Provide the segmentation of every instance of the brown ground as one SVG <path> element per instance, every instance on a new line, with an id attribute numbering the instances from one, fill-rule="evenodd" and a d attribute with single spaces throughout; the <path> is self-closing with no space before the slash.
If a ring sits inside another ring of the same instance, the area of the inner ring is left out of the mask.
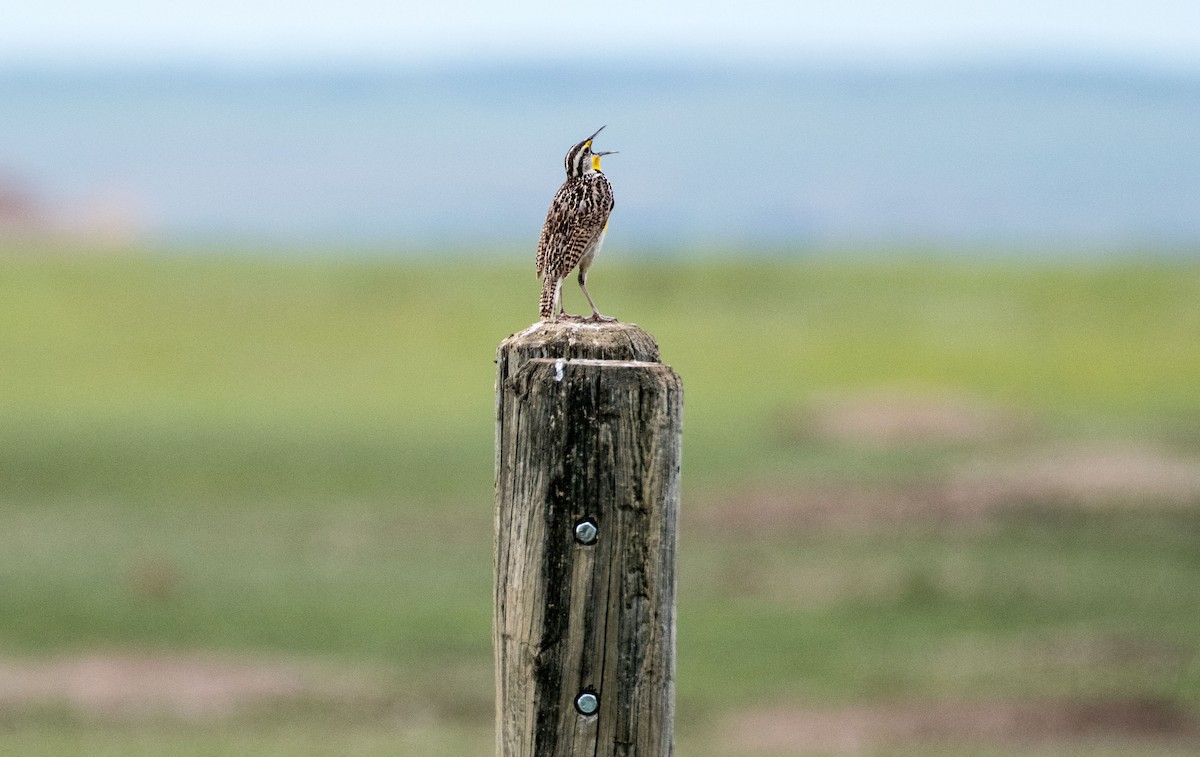
<path id="1" fill-rule="evenodd" d="M 995 507 L 1007 502 L 1038 502 L 1096 504 L 1102 505 L 1150 503 L 1158 505 L 1189 505 L 1200 502 L 1200 459 L 1186 457 L 1146 443 L 1093 442 L 1088 444 L 1055 447 L 1027 452 L 1012 459 L 980 460 L 955 473 L 945 483 L 945 495 L 950 502 L 969 507 L 974 501 Z"/>
<path id="2" fill-rule="evenodd" d="M 884 388 L 825 397 L 789 417 L 784 433 L 797 441 L 812 439 L 851 445 L 870 446 L 891 446 L 911 444 L 978 444 L 1026 436 L 1034 427 L 1032 416 L 1017 410 L 973 396 L 942 391 Z"/>
<path id="3" fill-rule="evenodd" d="M 717 738 L 728 752 L 766 751 L 850 754 L 892 746 L 976 744 L 1011 745 L 1033 744 L 1146 743 L 1200 748 L 1200 716 L 1163 701 L 1147 700 L 1084 702 L 1048 701 L 975 703 L 933 702 L 833 708 L 779 707 L 730 713 L 719 722 Z M 83 716 L 116 717 L 168 715 L 193 720 L 230 715 L 260 704 L 300 698 L 315 698 L 346 702 L 379 695 L 380 687 L 358 675 L 333 675 L 312 666 L 199 655 L 147 654 L 96 654 L 39 661 L 0 659 L 0 712 L 31 705 L 62 706 Z"/>
<path id="4" fill-rule="evenodd" d="M 1007 509 L 1037 505 L 1084 507 L 1194 506 L 1200 503 L 1200 458 L 1178 454 L 1155 444 L 1123 441 L 1037 444 L 1035 432 L 1038 426 L 1032 414 L 977 397 L 943 391 L 885 388 L 829 396 L 783 418 L 784 441 L 801 445 L 817 442 L 851 447 L 892 449 L 898 451 L 931 446 L 949 451 L 968 462 L 917 483 L 869 485 L 814 481 L 756 484 L 697 504 L 703 526 L 770 531 L 828 525 L 848 526 L 910 522 L 915 518 L 936 518 L 940 522 L 977 521 Z"/>
<path id="5" fill-rule="evenodd" d="M 312 665 L 196 654 L 160 653 L 94 653 L 73 657 L 64 656 L 48 660 L 0 659 L 0 711 L 36 706 L 64 706 L 74 713 L 87 716 L 167 715 L 189 719 L 206 718 L 231 714 L 259 704 L 304 698 L 346 701 L 371 695 L 379 687 L 362 674 L 327 671 Z"/>
<path id="6" fill-rule="evenodd" d="M 766 709 L 733 714 L 723 724 L 722 742 L 730 752 L 763 751 L 857 754 L 884 747 L 957 744 L 1034 745 L 1148 742 L 1200 748 L 1200 717 L 1165 702 L 1130 700 L 1101 702 L 1071 702 L 1063 701 L 968 703 L 917 703 L 831 709 L 802 707 Z"/>
<path id="7" fill-rule="evenodd" d="M 1200 459 L 1183 456 L 1146 443 L 1090 442 L 980 458 L 925 482 L 892 486 L 825 483 L 772 484 L 727 492 L 697 504 L 697 524 L 708 528 L 777 533 L 820 526 L 886 525 L 935 518 L 942 524 L 976 522 L 1007 510 L 1034 505 L 1089 508 L 1152 507 L 1188 507 L 1200 504 Z"/>

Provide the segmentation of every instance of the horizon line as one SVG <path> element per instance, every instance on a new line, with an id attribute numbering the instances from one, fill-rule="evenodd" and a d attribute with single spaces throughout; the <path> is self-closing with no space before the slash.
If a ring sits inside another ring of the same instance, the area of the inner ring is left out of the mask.
<path id="1" fill-rule="evenodd" d="M 1001 72 L 1005 71 L 1107 73 L 1127 72 L 1179 76 L 1200 76 L 1200 56 L 1187 60 L 1172 56 L 1155 56 L 1077 51 L 1015 49 L 1010 51 L 962 51 L 922 54 L 813 53 L 785 56 L 710 55 L 701 53 L 669 56 L 652 54 L 615 55 L 582 61 L 560 54 L 535 55 L 507 54 L 414 57 L 373 55 L 299 56 L 264 57 L 190 54 L 103 56 L 75 55 L 16 56 L 0 54 L 0 74 L 25 72 L 110 73 L 161 71 L 234 73 L 347 72 L 397 72 L 446 73 L 471 72 L 499 66 L 506 69 L 589 68 L 603 62 L 609 69 L 624 72 L 652 69 L 672 71 L 771 73 L 806 72 L 817 70 L 853 73 L 925 73 L 955 71 Z"/>

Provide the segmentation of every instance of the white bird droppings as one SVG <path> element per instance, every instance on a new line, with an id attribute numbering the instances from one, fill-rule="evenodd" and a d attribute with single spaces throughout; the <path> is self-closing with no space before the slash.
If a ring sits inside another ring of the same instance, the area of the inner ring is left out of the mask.
<path id="1" fill-rule="evenodd" d="M 564 359 L 558 359 L 555 363 L 555 378 L 557 382 L 562 382 L 564 375 Z"/>

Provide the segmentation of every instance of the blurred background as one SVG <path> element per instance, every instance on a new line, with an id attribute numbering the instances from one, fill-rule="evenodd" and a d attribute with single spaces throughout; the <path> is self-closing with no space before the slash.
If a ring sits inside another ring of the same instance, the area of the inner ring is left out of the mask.
<path id="1" fill-rule="evenodd" d="M 494 347 L 537 317 L 532 252 L 568 147 L 597 129 L 617 201 L 604 251 L 588 280 L 601 309 L 651 331 L 687 386 L 678 621 L 678 751 L 684 755 L 1192 755 L 1200 748 L 1200 86 L 1200 6 L 1183 0 L 941 3 L 861 0 L 826 6 L 755 0 L 731 6 L 617 1 L 602 6 L 454 0 L 423 8 L 364 0 L 334 5 L 258 0 L 204 4 L 47 0 L 6 10 L 0 30 L 0 752 L 27 755 L 472 755 L 492 752 L 491 581 Z M 577 288 L 566 286 L 567 309 L 587 308 Z"/>

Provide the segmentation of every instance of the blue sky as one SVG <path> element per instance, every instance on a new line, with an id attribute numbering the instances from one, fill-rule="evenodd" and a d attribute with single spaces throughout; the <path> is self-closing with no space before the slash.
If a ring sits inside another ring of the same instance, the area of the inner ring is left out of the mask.
<path id="1" fill-rule="evenodd" d="M 0 61 L 146 61 L 176 59 L 228 62 L 423 61 L 558 57 L 582 47 L 594 52 L 645 57 L 717 56 L 736 59 L 838 58 L 920 60 L 941 58 L 1082 56 L 1193 68 L 1200 67 L 1200 2 L 1192 0 L 852 0 L 841 1 L 751 0 L 717 4 L 686 0 L 617 0 L 588 4 L 554 0 L 439 0 L 411 3 L 394 0 L 208 0 L 182 3 L 169 0 L 39 0 L 7 3 L 0 26 Z"/>

